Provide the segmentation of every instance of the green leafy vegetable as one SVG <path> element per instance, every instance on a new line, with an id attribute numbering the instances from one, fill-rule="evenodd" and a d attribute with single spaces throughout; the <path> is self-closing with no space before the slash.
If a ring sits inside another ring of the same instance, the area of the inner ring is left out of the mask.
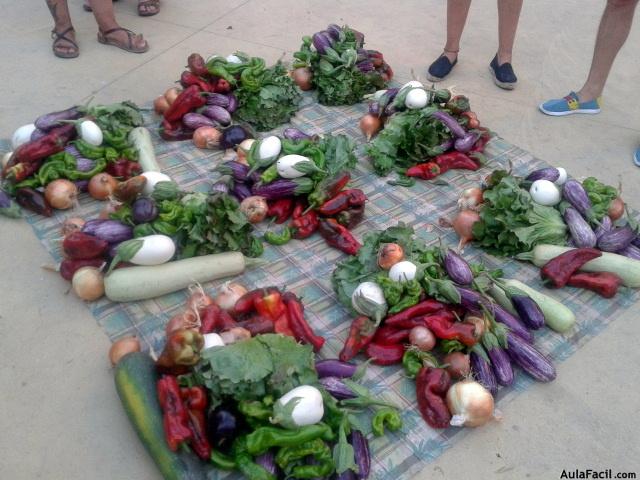
<path id="1" fill-rule="evenodd" d="M 587 177 L 582 183 L 583 186 L 592 204 L 592 211 L 595 220 L 600 221 L 607 213 L 612 200 L 613 200 L 619 196 L 619 192 L 613 187 L 603 184 L 593 177 Z"/>

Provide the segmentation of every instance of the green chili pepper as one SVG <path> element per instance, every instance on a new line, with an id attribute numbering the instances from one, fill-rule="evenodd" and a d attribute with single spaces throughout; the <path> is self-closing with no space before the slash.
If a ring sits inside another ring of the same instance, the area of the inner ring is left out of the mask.
<path id="1" fill-rule="evenodd" d="M 177 227 L 165 221 L 160 220 L 156 220 L 152 223 L 152 227 L 157 233 L 169 236 L 173 236 L 178 231 Z"/>
<path id="2" fill-rule="evenodd" d="M 281 232 L 282 233 L 277 233 L 270 231 L 265 232 L 264 236 L 264 240 L 269 243 L 273 245 L 283 245 L 287 243 L 291 240 L 291 229 L 287 227 L 284 227 Z"/>
<path id="3" fill-rule="evenodd" d="M 384 297 L 388 304 L 392 306 L 397 304 L 401 299 L 403 291 L 403 287 L 402 283 L 393 281 L 384 274 L 380 274 L 376 281 L 381 287 L 383 291 Z"/>
<path id="4" fill-rule="evenodd" d="M 434 356 L 428 352 L 421 351 L 416 348 L 409 348 L 405 353 L 403 357 L 402 362 L 406 375 L 410 378 L 415 378 L 420 370 L 425 364 L 430 365 L 437 366 L 438 364 Z"/>
<path id="5" fill-rule="evenodd" d="M 116 161 L 119 157 L 118 151 L 115 149 L 111 147 L 106 147 L 105 150 L 104 156 L 108 162 L 112 162 Z"/>
<path id="6" fill-rule="evenodd" d="M 210 457 L 211 461 L 215 467 L 224 470 L 235 470 L 237 467 L 236 461 L 231 457 L 222 453 L 217 450 L 212 450 Z"/>
<path id="7" fill-rule="evenodd" d="M 420 302 L 420 296 L 403 296 L 401 300 L 390 308 L 388 312 L 389 314 L 393 314 L 401 312 L 406 309 L 415 305 Z"/>
<path id="8" fill-rule="evenodd" d="M 329 441 L 334 437 L 333 433 L 330 427 L 325 424 L 317 424 L 301 427 L 296 430 L 289 430 L 273 427 L 262 427 L 255 430 L 246 437 L 247 445 L 247 451 L 252 455 L 259 455 L 264 453 L 269 449 L 273 447 L 285 447 L 299 445 L 300 443 L 310 441 L 319 438 Z"/>
<path id="9" fill-rule="evenodd" d="M 261 183 L 266 184 L 270 183 L 277 179 L 279 175 L 278 174 L 277 167 L 275 163 L 274 163 L 266 169 L 261 175 L 260 179 Z"/>
<path id="10" fill-rule="evenodd" d="M 136 225 L 133 229 L 133 237 L 135 238 L 156 234 L 156 232 L 151 225 L 152 224 L 147 223 L 143 223 L 143 224 Z"/>
<path id="11" fill-rule="evenodd" d="M 90 159 L 96 160 L 105 156 L 105 147 L 100 147 L 94 146 L 81 139 L 77 139 L 74 143 L 76 148 L 83 157 Z"/>
<path id="12" fill-rule="evenodd" d="M 105 169 L 106 165 L 106 161 L 104 158 L 96 159 L 95 166 L 91 170 L 82 172 L 74 169 L 66 169 L 62 170 L 62 176 L 68 179 L 73 180 L 88 180 Z M 75 165 L 75 158 L 74 163 Z"/>
<path id="13" fill-rule="evenodd" d="M 129 147 L 129 143 L 127 137 L 127 133 L 123 129 L 113 133 L 108 130 L 103 130 L 103 142 L 116 149 L 119 150 Z"/>
<path id="14" fill-rule="evenodd" d="M 276 455 L 275 461 L 285 472 L 287 476 L 300 479 L 316 478 L 318 477 L 322 478 L 330 476 L 334 472 L 335 468 L 332 456 L 331 450 L 327 444 L 320 438 L 294 446 L 281 448 Z M 312 465 L 298 464 L 307 457 L 312 457 L 317 463 Z"/>
<path id="15" fill-rule="evenodd" d="M 275 476 L 271 474 L 261 466 L 255 463 L 251 455 L 248 450 L 248 437 L 239 437 L 234 442 L 232 448 L 232 454 L 235 460 L 237 469 L 246 477 L 251 480 L 276 480 Z"/>
<path id="16" fill-rule="evenodd" d="M 389 408 L 381 408 L 375 415 L 372 420 L 372 431 L 374 435 L 379 437 L 384 435 L 385 426 L 389 431 L 396 431 L 402 428 L 402 418 L 397 410 Z"/>
<path id="17" fill-rule="evenodd" d="M 249 417 L 254 418 L 261 420 L 268 420 L 273 414 L 273 408 L 264 404 L 263 402 L 259 401 L 253 401 L 243 400 L 239 402 L 238 407 L 239 412 L 243 414 L 245 417 Z"/>
<path id="18" fill-rule="evenodd" d="M 119 155 L 120 158 L 125 158 L 129 160 L 136 161 L 138 160 L 138 151 L 133 147 L 128 147 L 120 150 Z"/>
<path id="19" fill-rule="evenodd" d="M 312 142 L 308 139 L 297 140 L 297 141 L 286 139 L 282 139 L 282 152 L 287 155 L 290 154 L 302 154 L 308 147 L 312 145 Z"/>

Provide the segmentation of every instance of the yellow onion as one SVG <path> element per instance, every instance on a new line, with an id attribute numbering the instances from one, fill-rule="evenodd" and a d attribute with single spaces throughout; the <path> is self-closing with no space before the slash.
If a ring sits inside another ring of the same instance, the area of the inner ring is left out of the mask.
<path id="1" fill-rule="evenodd" d="M 446 398 L 448 408 L 452 415 L 450 423 L 453 426 L 462 426 L 475 427 L 484 425 L 489 421 L 494 418 L 494 400 L 492 395 L 486 388 L 479 383 L 471 379 L 467 379 L 458 382 L 451 386 L 447 393 Z"/>

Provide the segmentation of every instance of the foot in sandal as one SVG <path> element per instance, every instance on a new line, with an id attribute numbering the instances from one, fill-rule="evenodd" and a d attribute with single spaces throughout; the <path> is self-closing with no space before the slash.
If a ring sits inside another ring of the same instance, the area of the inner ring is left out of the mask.
<path id="1" fill-rule="evenodd" d="M 53 40 L 52 48 L 54 55 L 60 58 L 76 58 L 79 54 L 79 48 L 75 40 L 75 33 L 74 28 L 71 26 L 60 32 L 52 29 L 52 36 Z"/>
<path id="2" fill-rule="evenodd" d="M 120 27 L 115 27 L 104 32 L 100 31 L 98 33 L 98 41 L 103 44 L 115 46 L 129 52 L 136 53 L 145 53 L 149 48 L 148 44 L 141 34 L 136 34 L 130 30 Z"/>
<path id="3" fill-rule="evenodd" d="M 160 10 L 160 0 L 139 0 L 137 8 L 138 14 L 140 16 L 152 16 L 158 14 Z"/>

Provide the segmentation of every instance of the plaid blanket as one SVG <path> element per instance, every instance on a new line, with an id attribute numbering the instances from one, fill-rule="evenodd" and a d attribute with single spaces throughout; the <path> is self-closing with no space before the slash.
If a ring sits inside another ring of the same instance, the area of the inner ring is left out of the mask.
<path id="1" fill-rule="evenodd" d="M 419 181 L 414 188 L 392 187 L 371 172 L 367 159 L 362 153 L 363 138 L 357 124 L 367 107 L 363 104 L 347 107 L 324 107 L 314 102 L 312 96 L 306 94 L 301 109 L 291 124 L 308 133 L 343 133 L 358 140 L 359 163 L 351 184 L 367 194 L 366 218 L 353 232 L 360 238 L 371 229 L 384 229 L 401 221 L 413 226 L 418 234 L 432 244 L 441 240 L 446 245 L 456 245 L 456 233 L 438 226 L 438 217 L 453 217 L 459 192 L 466 187 L 477 185 L 479 180 L 493 169 L 512 164 L 515 172 L 519 174 L 548 164 L 496 136 L 487 146 L 487 165 L 476 172 L 450 171 L 441 177 L 447 183 L 437 184 Z M 342 253 L 327 246 L 323 239 L 316 235 L 303 241 L 293 241 L 281 247 L 265 246 L 264 267 L 247 271 L 236 279 L 250 288 L 267 285 L 285 286 L 304 298 L 308 322 L 328 339 L 322 353 L 324 357 L 335 358 L 345 339 L 351 319 L 348 312 L 337 300 L 331 286 L 330 277 L 336 263 L 345 257 Z M 417 412 L 414 381 L 405 378 L 401 368 L 370 366 L 366 378 L 367 387 L 401 407 L 404 424 L 402 431 L 372 440 L 372 479 L 411 479 L 430 462 L 472 429 L 449 428 L 445 430 L 434 430 L 427 426 Z M 630 307 L 638 300 L 638 292 L 627 289 L 613 299 L 607 300 L 587 291 L 565 288 L 550 293 L 573 310 L 578 320 L 575 328 L 562 336 L 546 328 L 536 333 L 535 345 L 557 363 L 567 358 L 606 327 L 621 311 Z M 188 293 L 182 291 L 151 300 L 124 304 L 114 303 L 105 298 L 87 305 L 100 326 L 112 341 L 126 335 L 136 334 L 146 347 L 158 352 L 164 341 L 164 324 L 183 308 Z M 164 171 L 186 190 L 208 191 L 214 179 L 211 169 L 220 161 L 223 152 L 198 150 L 189 142 L 162 143 L 156 133 L 157 120 L 149 111 L 145 116 L 153 137 L 158 160 Z M 483 262 L 492 268 L 502 268 L 506 277 L 519 279 L 536 288 L 542 288 L 537 268 L 525 263 L 494 257 L 469 246 L 464 257 Z M 28 214 L 26 218 L 43 245 L 59 261 L 59 227 L 68 213 L 58 211 L 50 218 Z M 498 406 L 507 403 L 532 385 L 533 380 L 519 371 L 514 386 L 500 389 L 497 399 Z M 74 216 L 94 219 L 103 205 L 83 195 Z M 223 281 L 203 285 L 209 291 L 218 287 Z M 7 147 L 7 142 L 0 142 L 0 147 Z"/>

